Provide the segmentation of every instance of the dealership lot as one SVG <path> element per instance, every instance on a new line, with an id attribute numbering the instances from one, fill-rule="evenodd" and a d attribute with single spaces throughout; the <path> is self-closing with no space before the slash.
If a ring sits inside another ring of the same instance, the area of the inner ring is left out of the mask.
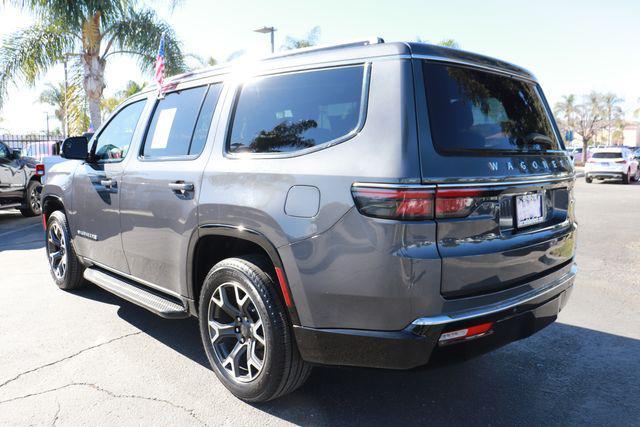
<path id="1" fill-rule="evenodd" d="M 586 183 L 580 178 L 576 191 L 579 225 L 578 262 L 580 271 L 572 299 L 557 323 L 532 337 L 466 363 L 409 372 L 318 368 L 298 392 L 267 404 L 249 405 L 237 400 L 217 381 L 203 353 L 196 320 L 163 320 L 94 286 L 72 293 L 57 290 L 50 277 L 44 253 L 42 231 L 39 218 L 24 219 L 18 212 L 0 212 L 0 286 L 3 293 L 0 314 L 0 425 L 89 424 L 219 425 L 224 424 L 362 424 L 366 423 L 443 424 L 589 424 L 636 425 L 640 411 L 640 192 L 640 184 Z"/>

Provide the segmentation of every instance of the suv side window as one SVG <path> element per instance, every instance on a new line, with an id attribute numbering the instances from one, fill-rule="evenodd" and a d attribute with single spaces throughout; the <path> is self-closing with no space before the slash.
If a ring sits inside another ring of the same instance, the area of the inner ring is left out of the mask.
<path id="1" fill-rule="evenodd" d="M 291 152 L 312 148 L 344 137 L 357 129 L 360 122 L 363 97 L 364 66 L 349 66 L 345 67 L 292 73 L 257 78 L 243 85 L 237 98 L 227 150 L 232 153 L 268 153 Z"/>
<path id="2" fill-rule="evenodd" d="M 142 156 L 146 159 L 173 157 L 196 157 L 201 153 L 204 147 L 215 108 L 222 88 L 221 84 L 209 86 L 202 86 L 169 93 L 162 99 L 157 104 L 152 117 L 142 150 Z"/>
<path id="3" fill-rule="evenodd" d="M 101 163 L 114 163 L 122 161 L 126 156 L 136 127 L 146 102 L 146 100 L 141 100 L 126 106 L 117 113 L 95 139 L 93 152 L 95 160 Z"/>

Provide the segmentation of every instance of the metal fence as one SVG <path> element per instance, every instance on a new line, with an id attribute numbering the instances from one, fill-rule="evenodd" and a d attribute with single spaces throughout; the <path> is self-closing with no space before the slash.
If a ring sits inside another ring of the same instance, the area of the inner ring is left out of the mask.
<path id="1" fill-rule="evenodd" d="M 0 142 L 2 142 L 10 148 L 14 150 L 20 150 L 22 155 L 25 156 L 32 157 L 40 161 L 45 157 L 59 155 L 62 139 L 45 135 L 18 135 L 0 134 Z"/>

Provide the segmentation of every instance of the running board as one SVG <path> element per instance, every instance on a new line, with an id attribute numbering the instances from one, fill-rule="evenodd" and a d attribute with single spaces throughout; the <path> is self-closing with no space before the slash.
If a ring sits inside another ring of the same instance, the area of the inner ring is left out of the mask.
<path id="1" fill-rule="evenodd" d="M 114 294 L 146 309 L 164 318 L 169 318 L 173 319 L 186 318 L 189 314 L 185 306 L 166 297 L 159 295 L 130 282 L 92 267 L 85 268 L 83 275 L 85 279 Z"/>

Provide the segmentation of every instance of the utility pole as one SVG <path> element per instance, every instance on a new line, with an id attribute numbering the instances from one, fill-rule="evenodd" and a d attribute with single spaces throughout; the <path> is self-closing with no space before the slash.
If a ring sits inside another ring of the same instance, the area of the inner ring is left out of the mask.
<path id="1" fill-rule="evenodd" d="M 274 36 L 274 34 L 277 29 L 272 26 L 271 27 L 263 26 L 264 27 L 253 30 L 255 32 L 265 34 L 270 34 L 271 53 L 274 53 L 275 49 Z"/>
<path id="2" fill-rule="evenodd" d="M 48 112 L 45 113 L 46 119 L 46 138 L 48 142 L 49 140 L 50 131 L 49 128 L 49 116 Z"/>

